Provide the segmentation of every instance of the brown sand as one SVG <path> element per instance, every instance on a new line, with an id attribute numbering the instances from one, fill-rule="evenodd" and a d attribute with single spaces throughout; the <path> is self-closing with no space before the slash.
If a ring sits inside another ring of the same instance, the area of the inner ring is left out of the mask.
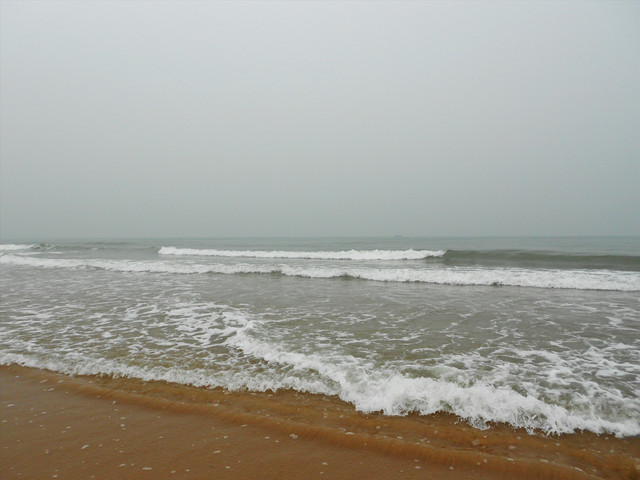
<path id="1" fill-rule="evenodd" d="M 0 478 L 5 479 L 87 479 L 170 478 L 217 479 L 299 479 L 313 478 L 348 479 L 394 478 L 451 479 L 549 478 L 574 479 L 640 479 L 640 438 L 622 439 L 585 433 L 555 437 L 533 435 L 498 424 L 487 430 L 477 430 L 449 415 L 389 417 L 356 413 L 351 406 L 332 398 L 288 392 L 273 394 L 232 393 L 152 382 L 94 377 L 72 377 L 14 366 L 0 368 Z"/>

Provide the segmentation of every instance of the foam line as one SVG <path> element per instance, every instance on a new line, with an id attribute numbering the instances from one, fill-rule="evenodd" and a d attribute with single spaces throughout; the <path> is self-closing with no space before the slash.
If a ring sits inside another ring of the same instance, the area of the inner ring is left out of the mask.
<path id="1" fill-rule="evenodd" d="M 112 271 L 140 273 L 195 274 L 271 274 L 278 273 L 285 276 L 312 278 L 348 278 L 387 282 L 406 282 L 466 286 L 509 286 L 558 289 L 623 291 L 640 291 L 640 272 L 635 272 L 600 270 L 563 270 L 541 269 L 448 267 L 415 269 L 407 268 L 342 268 L 318 266 L 294 266 L 283 264 L 258 265 L 242 263 L 236 264 L 199 264 L 158 261 L 95 260 L 39 258 L 5 254 L 0 256 L 0 264 L 4 264 L 48 268 L 94 268 Z"/>
<path id="2" fill-rule="evenodd" d="M 442 257 L 446 252 L 442 250 L 370 250 L 326 251 L 272 251 L 238 250 L 194 249 L 170 247 L 161 247 L 158 253 L 164 255 L 203 256 L 230 257 L 261 258 L 315 259 L 334 260 L 416 260 L 431 257 Z"/>

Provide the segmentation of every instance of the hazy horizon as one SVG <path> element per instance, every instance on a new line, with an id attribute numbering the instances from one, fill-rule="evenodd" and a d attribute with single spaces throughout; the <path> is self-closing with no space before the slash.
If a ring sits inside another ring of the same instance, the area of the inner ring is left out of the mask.
<path id="1" fill-rule="evenodd" d="M 416 240 L 434 241 L 445 240 L 456 242 L 479 241 L 506 241 L 510 245 L 503 247 L 508 250 L 517 249 L 539 249 L 539 245 L 533 245 L 514 243 L 520 241 L 577 240 L 595 241 L 600 239 L 621 240 L 628 240 L 632 242 L 628 247 L 637 250 L 640 240 L 640 235 L 397 235 L 324 235 L 290 236 L 274 235 L 252 236 L 248 235 L 240 236 L 139 236 L 121 237 L 102 236 L 84 237 L 59 237 L 53 236 L 31 237 L 2 237 L 0 244 L 31 244 L 35 245 L 53 242 L 64 244 L 71 244 L 79 242 L 96 243 L 141 242 L 168 241 L 182 242 L 225 241 L 246 241 L 257 240 L 276 241 L 280 240 L 287 241 L 349 241 L 383 240 L 388 241 L 397 240 L 401 242 Z M 418 244 L 410 248 L 420 248 Z M 352 247 L 348 245 L 343 246 L 348 249 Z M 494 245 L 489 248 L 501 248 Z"/>
<path id="2" fill-rule="evenodd" d="M 425 236 L 429 237 L 640 236 L 640 4 L 632 2 L 304 2 L 4 2 L 0 4 L 0 239 L 40 239 Z"/>

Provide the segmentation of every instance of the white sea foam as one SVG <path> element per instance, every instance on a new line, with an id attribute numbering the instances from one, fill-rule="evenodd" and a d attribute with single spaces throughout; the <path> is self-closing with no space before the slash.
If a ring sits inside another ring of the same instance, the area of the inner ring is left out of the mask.
<path id="1" fill-rule="evenodd" d="M 344 268 L 317 266 L 295 266 L 284 264 L 259 265 L 242 263 L 236 264 L 203 264 L 157 261 L 95 260 L 36 258 L 5 254 L 0 257 L 0 264 L 7 264 L 47 268 L 93 268 L 123 272 L 185 274 L 266 274 L 279 273 L 286 276 L 313 278 L 350 278 L 386 282 L 408 282 L 465 286 L 507 286 L 585 290 L 640 291 L 640 272 L 635 272 L 600 270 L 560 270 L 505 268 L 471 268 L 465 267 L 431 268 Z"/>
<path id="2" fill-rule="evenodd" d="M 6 264 L 46 268 L 73 268 L 78 269 L 91 268 L 128 273 L 158 273 L 181 274 L 204 274 L 209 273 L 230 274 L 253 273 L 275 273 L 279 271 L 277 266 L 267 266 L 243 264 L 214 264 L 210 265 L 202 264 L 176 263 L 153 261 L 105 260 L 89 260 L 27 257 L 10 255 L 2 255 L 0 259 L 0 264 Z"/>
<path id="3" fill-rule="evenodd" d="M 406 269 L 306 267 L 281 265 L 279 270 L 283 275 L 316 278 L 335 278 L 340 277 L 389 282 L 410 282 L 466 286 L 509 286 L 589 290 L 640 291 L 640 273 L 634 272 L 566 270 L 541 270 L 506 268 L 440 268 Z"/>
<path id="4" fill-rule="evenodd" d="M 640 353 L 637 347 L 639 272 L 630 271 L 453 266 L 440 262 L 345 261 L 341 259 L 218 258 L 213 256 L 156 255 L 157 247 L 146 246 L 129 251 L 119 244 L 112 252 L 38 245 L 0 252 L 0 364 L 16 363 L 73 374 L 104 374 L 203 386 L 256 391 L 286 389 L 339 396 L 361 411 L 398 415 L 443 411 L 455 413 L 482 429 L 490 421 L 507 422 L 515 426 L 557 433 L 583 429 L 625 436 L 640 435 Z M 631 294 L 529 289 L 520 295 L 512 288 L 427 287 L 427 283 L 457 285 L 513 285 L 550 288 L 628 290 Z M 377 282 L 399 282 L 389 289 Z"/>
<path id="5" fill-rule="evenodd" d="M 466 419 L 476 427 L 483 428 L 487 422 L 503 422 L 530 430 L 540 429 L 548 433 L 567 433 L 582 429 L 598 433 L 611 432 L 621 436 L 640 435 L 640 421 L 629 418 L 613 421 L 600 417 L 592 408 L 581 411 L 573 411 L 561 406 L 547 403 L 532 395 L 519 393 L 507 386 L 496 386 L 480 381 L 462 384 L 444 378 L 410 378 L 393 370 L 376 368 L 368 361 L 358 359 L 349 355 L 307 354 L 292 352 L 252 336 L 251 327 L 239 330 L 225 342 L 229 345 L 239 349 L 245 354 L 272 364 L 291 366 L 295 371 L 308 370 L 317 372 L 324 378 L 329 380 L 326 390 L 322 393 L 337 394 L 340 398 L 355 405 L 358 410 L 369 413 L 380 411 L 388 415 L 404 415 L 413 411 L 425 415 L 441 411 L 447 411 Z M 627 400 L 631 411 L 640 409 L 640 401 Z"/>
<path id="6" fill-rule="evenodd" d="M 391 363 L 381 363 L 369 357 L 356 357 L 339 348 L 308 349 L 302 344 L 287 345 L 270 320 L 229 305 L 206 302 L 173 301 L 160 308 L 154 303 L 136 305 L 119 314 L 121 319 L 94 321 L 86 326 L 81 319 L 74 321 L 73 308 L 63 314 L 24 308 L 15 314 L 10 327 L 0 328 L 0 338 L 4 343 L 0 364 L 18 364 L 73 374 L 103 374 L 234 390 L 247 389 L 255 391 L 287 389 L 338 396 L 363 412 L 381 412 L 388 415 L 403 415 L 414 412 L 425 415 L 441 411 L 456 414 L 478 428 L 484 428 L 488 422 L 506 422 L 516 427 L 556 434 L 583 430 L 627 436 L 640 435 L 640 422 L 634 412 L 640 412 L 640 399 L 588 380 L 567 361 L 573 359 L 545 349 L 515 350 L 515 354 L 533 362 L 501 364 L 500 355 L 492 357 L 493 372 L 482 368 L 489 359 L 475 352 L 459 354 L 456 358 L 440 357 L 440 373 L 435 376 L 409 376 Z M 637 372 L 637 366 L 613 361 L 601 349 L 592 348 L 576 361 L 612 372 Z M 526 385 L 514 366 L 547 365 L 550 388 L 539 384 L 517 391 L 512 387 Z M 35 338 L 39 335 L 68 337 L 73 331 L 74 342 L 54 342 L 55 348 L 14 337 L 16 330 Z M 574 391 L 570 404 L 560 404 L 553 400 L 567 391 Z M 568 381 L 582 381 L 586 390 L 573 390 Z M 466 366 L 452 374 L 451 362 Z M 127 338 L 128 354 L 121 351 L 123 338 Z M 154 326 L 153 336 L 146 333 L 149 322 Z M 607 348 L 633 348 L 627 345 L 613 345 Z M 119 354 L 113 357 L 114 345 Z M 162 351 L 162 362 L 156 360 Z"/>
<path id="7" fill-rule="evenodd" d="M 335 251 L 272 251 L 238 250 L 196 249 L 169 247 L 161 247 L 158 253 L 164 255 L 203 256 L 230 257 L 261 258 L 311 259 L 338 260 L 415 260 L 430 257 L 441 257 L 447 252 L 443 250 L 361 250 Z"/>
<path id="8" fill-rule="evenodd" d="M 0 252 L 5 251 L 10 251 L 27 250 L 32 248 L 35 246 L 32 244 L 0 244 Z"/>
<path id="9" fill-rule="evenodd" d="M 204 369 L 184 369 L 177 366 L 129 365 L 123 360 L 97 358 L 90 355 L 72 355 L 45 356 L 33 354 L 0 353 L 0 365 L 16 364 L 76 375 L 88 375 L 105 374 L 117 377 L 131 377 L 149 381 L 156 380 L 207 387 L 223 387 L 231 390 L 246 389 L 257 391 L 289 389 L 337 396 L 354 405 L 357 410 L 367 413 L 381 412 L 387 415 L 404 415 L 413 411 L 425 415 L 441 411 L 449 412 L 459 416 L 478 428 L 486 428 L 487 422 L 506 422 L 517 428 L 543 431 L 549 434 L 571 433 L 577 430 L 587 430 L 597 433 L 609 432 L 619 436 L 640 435 L 640 421 L 631 417 L 610 420 L 598 415 L 594 410 L 577 411 L 546 402 L 532 395 L 521 394 L 506 386 L 499 387 L 480 381 L 467 386 L 448 380 L 422 377 L 414 378 L 389 370 L 376 369 L 365 361 L 348 356 L 305 354 L 285 350 L 275 345 L 252 338 L 248 333 L 254 325 L 248 322 L 242 327 L 238 327 L 225 343 L 241 351 L 244 355 L 270 364 L 292 368 L 293 374 L 272 368 L 258 374 L 246 370 L 221 372 Z M 630 408 L 638 410 L 637 403 Z M 307 375 L 307 370 L 317 375 Z"/>

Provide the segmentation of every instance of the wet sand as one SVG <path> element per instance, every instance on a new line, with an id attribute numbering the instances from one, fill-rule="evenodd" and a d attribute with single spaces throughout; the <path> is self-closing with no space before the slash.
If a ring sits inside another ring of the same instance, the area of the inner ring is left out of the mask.
<path id="1" fill-rule="evenodd" d="M 480 431 L 449 415 L 394 417 L 361 414 L 337 399 L 288 391 L 258 394 L 196 388 L 163 383 L 101 377 L 72 377 L 39 370 L 13 366 L 0 368 L 0 478 L 121 479 L 135 478 L 236 479 L 298 479 L 302 478 L 365 479 L 507 479 L 520 478 L 599 479 L 640 479 L 640 438 L 619 439 L 611 436 L 582 433 L 550 437 L 513 429 L 503 424 Z"/>

